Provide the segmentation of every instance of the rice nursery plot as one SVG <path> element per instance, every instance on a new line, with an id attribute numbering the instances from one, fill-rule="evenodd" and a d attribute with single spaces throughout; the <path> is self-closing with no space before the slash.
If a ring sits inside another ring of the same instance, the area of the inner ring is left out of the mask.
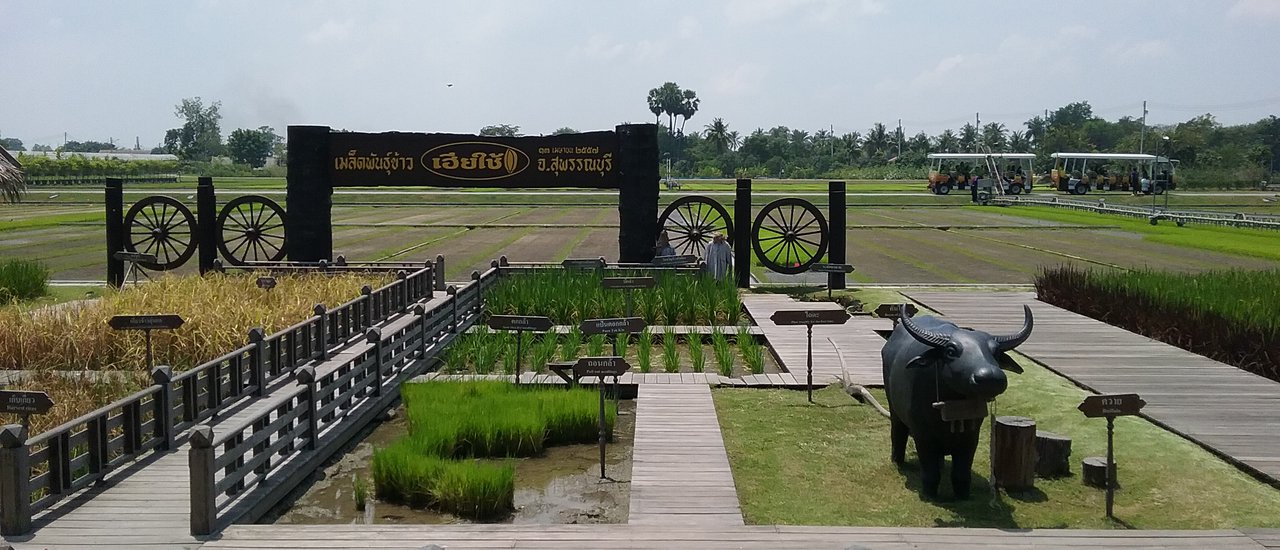
<path id="1" fill-rule="evenodd" d="M 361 285 L 380 286 L 390 281 L 392 274 L 368 274 L 277 276 L 278 286 L 269 292 L 256 287 L 254 274 L 160 277 L 150 284 L 107 292 L 99 300 L 66 307 L 22 311 L 16 308 L 0 308 L 0 370 L 25 371 L 20 381 L 10 385 L 10 389 L 47 390 L 58 405 L 51 414 L 33 416 L 33 433 L 63 422 L 142 387 L 147 383 L 144 338 L 136 331 L 114 331 L 106 323 L 113 315 L 169 313 L 181 315 L 186 322 L 180 329 L 152 333 L 155 364 L 172 366 L 177 371 L 188 369 L 244 345 L 250 328 L 261 327 L 269 334 L 312 316 L 314 304 L 338 305 L 358 296 Z M 78 401 L 84 394 L 97 397 Z"/>
<path id="2" fill-rule="evenodd" d="M 602 289 L 602 276 L 594 272 L 567 272 L 556 269 L 514 274 L 506 278 L 486 297 L 488 310 L 491 314 L 524 315 L 541 315 L 549 317 L 557 324 L 576 325 L 587 319 L 625 316 L 625 291 Z M 634 313 L 651 325 L 719 325 L 736 326 L 742 319 L 740 298 L 731 280 L 720 281 L 695 275 L 679 275 L 658 272 L 656 288 L 633 290 Z"/>
<path id="3" fill-rule="evenodd" d="M 370 469 L 377 499 L 417 507 L 428 507 L 471 519 L 500 520 L 514 510 L 515 464 L 510 459 L 539 456 L 550 446 L 596 442 L 598 415 L 597 392 L 585 389 L 519 387 L 505 382 L 433 382 L 403 385 L 401 391 L 409 427 L 409 435 L 374 451 Z M 611 400 L 606 407 L 607 432 L 611 438 L 618 413 Z"/>
<path id="4" fill-rule="evenodd" d="M 1192 275 L 1146 270 L 1122 273 L 1093 271 L 1064 267 L 1046 270 L 1036 278 L 1037 295 L 1041 300 L 1115 325 L 1275 380 L 1280 382 L 1280 316 L 1280 268 L 1261 271 L 1213 271 Z"/>
<path id="5" fill-rule="evenodd" d="M 646 330 L 637 334 L 623 334 L 611 339 L 603 335 L 585 336 L 576 330 L 565 334 L 540 334 L 524 333 L 525 341 L 520 345 L 521 372 L 549 373 L 546 367 L 547 362 L 572 361 L 584 356 L 618 355 L 627 359 L 633 373 L 712 373 L 730 377 L 739 377 L 750 374 L 775 374 L 783 372 L 765 346 L 744 330 L 706 335 L 677 335 Z M 486 326 L 478 326 L 445 349 L 441 372 L 448 374 L 515 374 L 516 334 L 502 331 L 490 331 Z"/>

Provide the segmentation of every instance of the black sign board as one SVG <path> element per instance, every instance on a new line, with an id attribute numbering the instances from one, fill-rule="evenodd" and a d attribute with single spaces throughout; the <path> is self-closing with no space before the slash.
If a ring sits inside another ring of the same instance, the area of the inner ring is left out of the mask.
<path id="1" fill-rule="evenodd" d="M 981 419 L 985 417 L 987 413 L 987 402 L 980 400 L 956 400 L 939 402 L 933 403 L 933 407 L 939 410 L 943 421 L 949 422 Z"/>
<path id="2" fill-rule="evenodd" d="M 822 310 L 783 310 L 777 311 L 769 318 L 777 325 L 836 325 L 843 324 L 851 317 L 844 309 L 824 309 Z"/>
<path id="3" fill-rule="evenodd" d="M 1085 416 L 1089 418 L 1137 415 L 1146 403 L 1138 394 L 1105 394 L 1103 395 L 1093 395 L 1085 398 L 1078 408 Z"/>
<path id="4" fill-rule="evenodd" d="M 914 317 L 919 310 L 914 304 L 906 303 L 904 304 L 883 304 L 877 307 L 874 311 L 875 315 L 882 318 L 900 318 L 903 311 L 905 309 L 907 317 Z"/>
<path id="5" fill-rule="evenodd" d="M 668 267 L 683 266 L 697 262 L 698 257 L 693 255 L 675 255 L 673 256 L 655 256 L 651 263 L 655 266 Z"/>
<path id="6" fill-rule="evenodd" d="M 577 187 L 596 188 L 619 188 L 619 172 L 617 164 L 618 137 L 614 131 L 604 131 L 537 137 L 495 137 L 453 134 L 384 132 L 378 133 L 334 132 L 330 134 L 329 165 L 330 177 L 333 187 L 368 186 L 416 186 L 530 188 Z"/>
<path id="7" fill-rule="evenodd" d="M 582 259 L 566 259 L 562 261 L 562 266 L 567 269 L 599 269 L 604 267 L 606 262 L 601 258 L 584 258 Z"/>
<path id="8" fill-rule="evenodd" d="M 809 269 L 812 271 L 823 273 L 850 273 L 854 271 L 854 266 L 847 264 L 823 263 L 812 263 Z"/>
<path id="9" fill-rule="evenodd" d="M 269 290 L 277 286 L 277 281 L 274 277 L 268 276 L 261 276 L 256 279 L 256 286 L 261 289 Z"/>
<path id="10" fill-rule="evenodd" d="M 113 254 L 114 259 L 126 262 L 155 264 L 158 263 L 157 257 L 155 255 L 136 252 L 118 251 Z"/>
<path id="11" fill-rule="evenodd" d="M 579 359 L 573 366 L 574 375 L 577 377 L 594 376 L 600 377 L 619 376 L 629 370 L 630 366 L 622 357 L 610 356 L 604 357 L 584 357 Z"/>
<path id="12" fill-rule="evenodd" d="M 488 325 L 491 329 L 500 330 L 532 331 L 543 332 L 550 330 L 553 326 L 552 322 L 548 317 L 540 316 L 491 315 L 488 320 Z"/>
<path id="13" fill-rule="evenodd" d="M 50 397 L 44 391 L 22 391 L 0 390 L 0 413 L 9 413 L 26 415 L 31 414 L 42 414 L 47 412 L 54 404 Z"/>
<path id="14" fill-rule="evenodd" d="M 180 316 L 172 314 L 162 314 L 158 315 L 116 315 L 109 319 L 108 323 L 110 327 L 116 330 L 141 330 L 174 329 L 179 328 L 184 322 Z"/>
<path id="15" fill-rule="evenodd" d="M 652 277 L 611 277 L 602 279 L 603 288 L 608 289 L 638 289 L 651 288 L 656 286 L 656 279 Z"/>
<path id="16" fill-rule="evenodd" d="M 622 318 L 591 319 L 583 321 L 580 327 L 583 334 L 591 335 L 596 334 L 607 334 L 634 333 L 642 331 L 646 326 L 645 320 L 639 317 Z"/>

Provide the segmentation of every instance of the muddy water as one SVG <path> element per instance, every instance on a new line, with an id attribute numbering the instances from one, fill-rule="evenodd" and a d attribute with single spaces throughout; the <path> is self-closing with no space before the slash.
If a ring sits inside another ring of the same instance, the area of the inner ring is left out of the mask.
<path id="1" fill-rule="evenodd" d="M 564 524 L 581 523 L 625 523 L 628 516 L 635 401 L 620 401 L 614 439 L 607 447 L 605 480 L 600 478 L 598 446 L 594 444 L 548 447 L 542 456 L 516 460 L 514 500 L 516 511 L 500 523 Z M 438 512 L 370 500 L 364 511 L 357 511 L 354 495 L 355 478 L 367 479 L 371 496 L 373 492 L 369 469 L 374 447 L 385 446 L 407 433 L 407 426 L 401 410 L 392 419 L 382 422 L 365 438 L 314 476 L 311 485 L 287 507 L 264 519 L 265 523 L 298 524 L 419 524 L 470 523 L 470 520 Z"/>

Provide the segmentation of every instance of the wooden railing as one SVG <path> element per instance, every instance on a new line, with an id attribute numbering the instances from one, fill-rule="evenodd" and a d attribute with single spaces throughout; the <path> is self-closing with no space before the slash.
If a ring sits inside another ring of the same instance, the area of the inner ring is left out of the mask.
<path id="1" fill-rule="evenodd" d="M 303 366 L 294 371 L 297 388 L 256 406 L 261 412 L 227 426 L 198 426 L 190 439 L 189 463 L 191 474 L 191 533 L 198 536 L 212 533 L 223 523 L 234 520 L 244 499 L 239 498 L 271 478 L 298 473 L 297 464 L 316 457 L 315 452 L 336 450 L 345 442 L 334 436 L 337 445 L 326 446 L 326 437 L 352 415 L 381 409 L 394 399 L 400 383 L 423 371 L 444 347 L 476 321 L 483 313 L 483 296 L 499 279 L 496 268 L 483 274 L 473 273 L 472 282 L 460 288 L 448 287 L 449 297 L 429 310 L 421 303 L 414 304 L 411 316 L 398 316 L 381 327 L 367 328 L 362 345 L 345 349 L 339 361 Z M 405 298 L 388 286 L 372 292 L 366 306 L 378 313 L 401 306 Z"/>
<path id="2" fill-rule="evenodd" d="M 329 310 L 317 305 L 313 316 L 267 337 L 260 328 L 249 331 L 249 344 L 174 376 L 170 367 L 157 367 L 152 373 L 154 385 L 29 439 L 20 425 L 0 427 L 0 535 L 20 535 L 30 530 L 32 516 L 72 493 L 104 479 L 107 473 L 154 450 L 172 450 L 179 435 L 248 395 L 263 396 L 270 385 L 287 379 L 300 367 L 316 359 L 327 359 L 334 348 L 345 346 L 370 328 L 407 309 L 410 304 L 431 298 L 434 278 L 430 267 L 407 274 L 400 272 L 395 281 L 376 290 L 365 287 L 359 297 Z"/>

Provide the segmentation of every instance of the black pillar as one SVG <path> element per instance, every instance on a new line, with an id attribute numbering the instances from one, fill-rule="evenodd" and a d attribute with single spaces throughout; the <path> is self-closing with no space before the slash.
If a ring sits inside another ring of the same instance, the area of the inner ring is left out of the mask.
<path id="1" fill-rule="evenodd" d="M 842 181 L 831 181 L 829 185 L 829 209 L 828 218 L 830 234 L 828 253 L 828 263 L 842 264 L 846 263 L 846 183 Z M 846 273 L 828 273 L 828 289 L 846 289 Z"/>
<path id="2" fill-rule="evenodd" d="M 734 258 L 737 286 L 741 288 L 750 288 L 750 283 L 751 254 L 752 256 L 751 241 L 752 207 L 751 194 L 751 179 L 738 179 L 736 183 L 736 193 L 734 203 Z"/>
<path id="3" fill-rule="evenodd" d="M 619 233 L 619 263 L 647 263 L 652 261 L 657 234 L 659 182 L 658 163 L 657 126 L 653 124 L 619 125 L 615 129 L 618 141 L 618 178 L 619 186 L 618 207 L 620 224 Z"/>
<path id="4" fill-rule="evenodd" d="M 104 197 L 105 208 L 107 268 L 107 282 L 111 287 L 119 288 L 123 285 L 125 276 L 124 262 L 115 258 L 115 252 L 124 251 L 123 197 L 122 190 L 123 180 L 119 178 L 106 178 Z"/>
<path id="5" fill-rule="evenodd" d="M 331 216 L 332 190 L 330 178 L 329 135 L 331 130 L 326 126 L 289 126 L 287 132 L 287 214 L 285 222 L 285 247 L 288 260 L 310 262 L 332 259 L 333 255 Z"/>
<path id="6" fill-rule="evenodd" d="M 198 177 L 196 202 L 197 212 L 197 225 L 195 238 L 198 248 L 199 272 L 203 274 L 214 269 L 214 261 L 217 257 L 217 238 L 216 223 L 217 211 L 215 191 L 211 177 Z"/>

